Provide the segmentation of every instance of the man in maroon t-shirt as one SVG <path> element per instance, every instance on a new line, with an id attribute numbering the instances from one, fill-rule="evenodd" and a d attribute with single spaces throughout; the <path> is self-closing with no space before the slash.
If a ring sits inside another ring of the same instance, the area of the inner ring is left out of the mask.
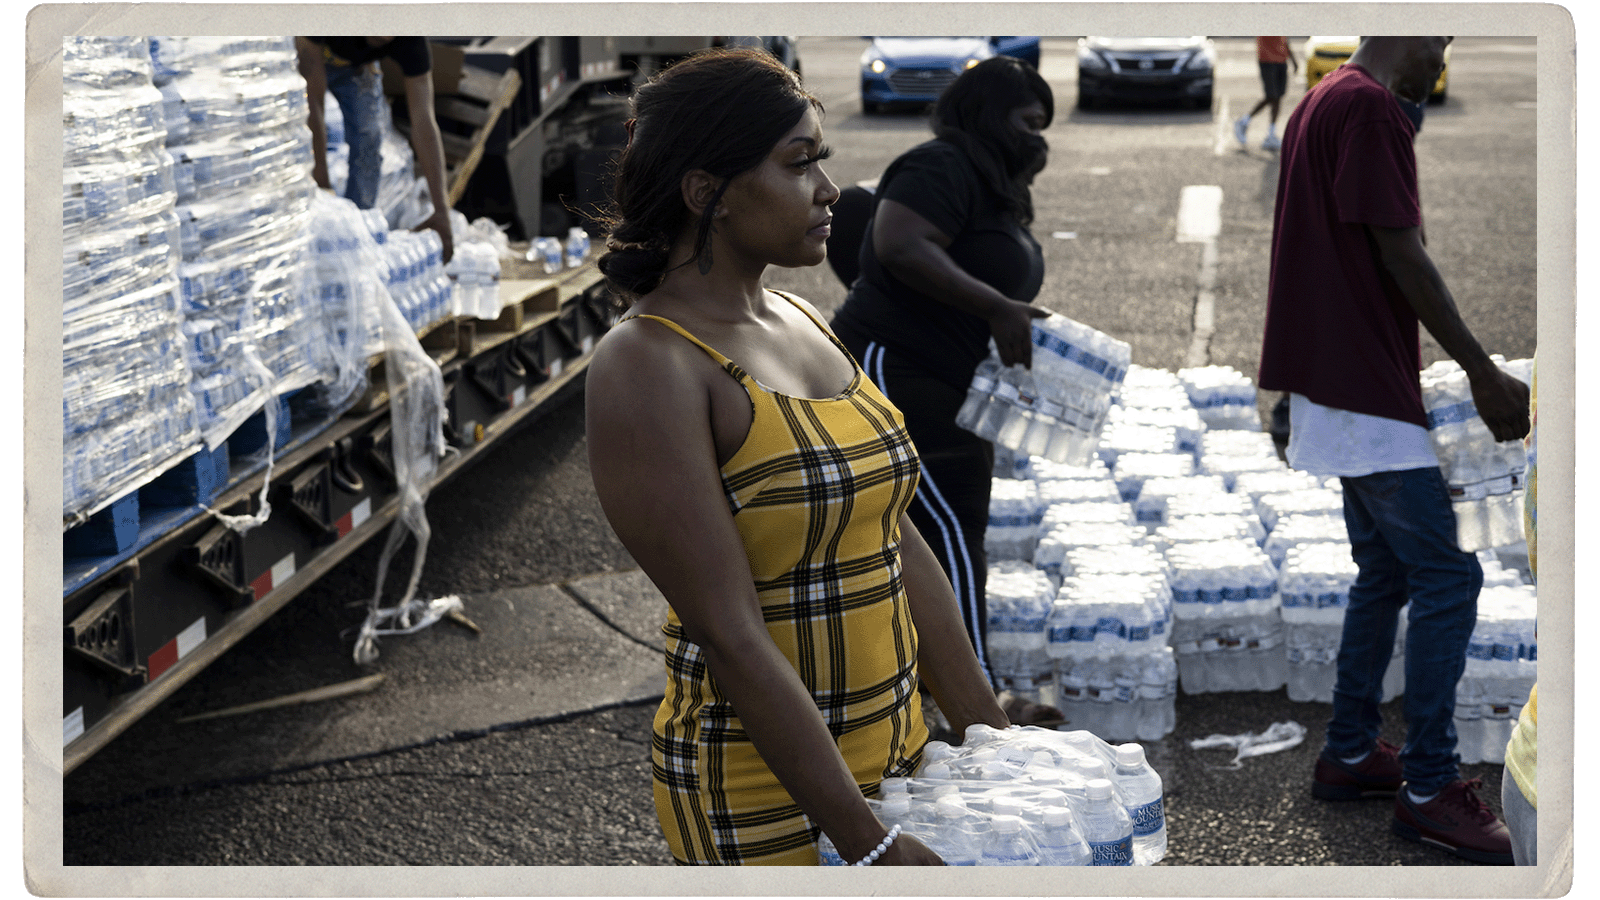
<path id="1" fill-rule="evenodd" d="M 1368 37 L 1349 60 L 1304 97 L 1286 122 L 1275 211 L 1267 315 L 1258 384 L 1291 395 L 1288 463 L 1299 470 L 1342 478 L 1347 529 L 1359 574 L 1349 591 L 1326 741 L 1313 776 L 1313 795 L 1334 801 L 1394 795 L 1393 831 L 1478 862 L 1512 864 L 1506 828 L 1461 778 L 1453 723 L 1455 687 L 1463 671 L 1483 574 L 1475 556 L 1459 549 L 1450 497 L 1428 438 L 1420 387 L 1419 322 L 1467 372 L 1477 410 L 1499 441 L 1528 433 L 1528 387 L 1500 370 L 1471 335 L 1423 244 L 1412 124 L 1399 103 L 1425 100 L 1442 67 L 1447 37 Z M 1400 610 L 1410 604 L 1404 661 L 1407 739 L 1403 751 L 1379 739 L 1384 675 L 1395 644 Z"/>

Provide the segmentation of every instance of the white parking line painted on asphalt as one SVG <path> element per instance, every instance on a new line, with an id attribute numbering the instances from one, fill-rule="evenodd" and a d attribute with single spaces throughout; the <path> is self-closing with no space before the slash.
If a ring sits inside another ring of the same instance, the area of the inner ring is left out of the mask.
<path id="1" fill-rule="evenodd" d="M 1189 185 L 1182 188 L 1177 219 L 1177 241 L 1181 243 L 1197 243 L 1212 240 L 1220 233 L 1220 209 L 1223 193 L 1219 185 Z"/>
<path id="2" fill-rule="evenodd" d="M 1216 105 L 1214 155 L 1221 156 L 1228 152 L 1238 142 L 1231 137 L 1231 117 L 1229 112 L 1228 97 L 1224 94 Z"/>
<path id="3" fill-rule="evenodd" d="M 1196 292 L 1190 345 L 1186 360 L 1186 367 L 1201 367 L 1209 364 L 1209 343 L 1215 331 L 1215 288 L 1217 261 L 1216 240 L 1221 231 L 1220 210 L 1223 197 L 1222 188 L 1214 185 L 1187 185 L 1180 192 L 1176 240 L 1181 243 L 1202 243 L 1201 265 L 1196 280 Z"/>

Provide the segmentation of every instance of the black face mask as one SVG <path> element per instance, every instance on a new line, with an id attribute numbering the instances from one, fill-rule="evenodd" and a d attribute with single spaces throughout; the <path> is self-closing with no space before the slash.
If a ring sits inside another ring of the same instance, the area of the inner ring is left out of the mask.
<path id="1" fill-rule="evenodd" d="M 1045 168 L 1048 157 L 1048 142 L 1042 135 L 1023 133 L 1019 133 L 1014 137 L 1005 153 L 1008 173 L 1023 184 L 1030 184 L 1034 177 Z"/>

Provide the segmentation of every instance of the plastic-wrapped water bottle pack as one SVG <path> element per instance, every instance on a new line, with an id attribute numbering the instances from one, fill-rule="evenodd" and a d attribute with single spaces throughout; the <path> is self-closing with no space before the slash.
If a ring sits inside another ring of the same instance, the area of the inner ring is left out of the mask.
<path id="1" fill-rule="evenodd" d="M 148 42 L 153 68 L 160 73 L 166 118 L 178 119 L 171 107 L 181 108 L 185 129 L 168 133 L 167 146 L 176 160 L 185 316 L 214 333 L 190 348 L 209 347 L 213 353 L 190 357 L 201 430 L 209 445 L 219 443 L 271 397 L 333 376 L 321 351 L 319 295 L 306 289 L 305 271 L 311 263 L 309 212 L 317 190 L 310 176 L 310 135 L 304 126 L 307 104 L 292 37 L 230 36 L 226 37 L 154 37 Z M 192 327 L 191 337 L 205 335 L 205 328 Z"/>
<path id="2" fill-rule="evenodd" d="M 1151 865 L 1166 854 L 1167 834 L 1161 778 L 1146 762 L 1142 746 L 1130 743 L 1114 747 L 1085 731 L 1061 732 L 1029 727 L 998 730 L 976 724 L 968 729 L 960 748 L 930 741 L 916 778 L 884 779 L 878 796 L 867 801 L 882 822 L 924 842 L 950 865 Z M 819 858 L 824 865 L 847 865 L 824 834 L 819 842 Z"/>
<path id="3" fill-rule="evenodd" d="M 1457 686 L 1455 717 L 1459 752 L 1464 763 L 1504 763 L 1504 748 L 1537 676 L 1536 590 L 1530 585 L 1502 585 L 1486 586 L 1479 595 L 1477 620 L 1468 646 L 1466 668 Z"/>
<path id="4" fill-rule="evenodd" d="M 1288 547 L 1279 575 L 1281 611 L 1286 631 L 1289 699 L 1298 702 L 1331 703 L 1338 651 L 1350 589 L 1359 571 L 1350 555 L 1348 541 L 1327 540 L 1301 543 Z M 1385 702 L 1403 692 L 1406 615 L 1401 615 L 1393 654 L 1385 676 L 1383 696 Z"/>
<path id="5" fill-rule="evenodd" d="M 143 38 L 68 36 L 63 43 L 63 523 L 70 526 L 146 482 L 199 446 L 195 404 L 185 388 L 189 375 L 181 350 L 184 342 L 178 292 L 178 240 L 172 158 L 165 150 L 165 123 Z"/>
<path id="6" fill-rule="evenodd" d="M 1347 557 L 1350 551 L 1347 528 L 1342 517 L 1319 514 L 1292 513 L 1280 518 L 1270 536 L 1264 537 L 1263 548 L 1276 566 L 1281 569 L 1291 548 L 1307 544 L 1330 543 L 1339 545 Z"/>
<path id="7" fill-rule="evenodd" d="M 1026 477 L 1042 484 L 1053 481 L 1112 481 L 1109 467 L 1097 457 L 1092 459 L 1085 465 L 1073 465 L 1058 463 L 1042 458 L 1024 457 L 1020 458 L 1025 467 L 1016 477 Z"/>
<path id="8" fill-rule="evenodd" d="M 1266 532 L 1256 517 L 1229 515 L 1187 515 L 1175 519 L 1150 531 L 1147 542 L 1164 553 L 1171 548 L 1181 544 L 1203 542 L 1248 540 L 1259 544 L 1266 539 Z"/>
<path id="9" fill-rule="evenodd" d="M 1520 543 L 1526 457 L 1521 440 L 1497 442 L 1477 412 L 1465 373 L 1451 361 L 1441 361 L 1424 370 L 1422 377 L 1423 398 L 1429 422 L 1429 436 L 1449 488 L 1457 522 L 1457 543 L 1468 552 Z M 1526 383 L 1531 381 L 1531 360 L 1505 361 L 1496 355 L 1499 367 Z"/>
<path id="10" fill-rule="evenodd" d="M 1191 455 L 1172 452 L 1124 452 L 1118 456 L 1112 470 L 1123 500 L 1131 502 L 1138 498 L 1143 484 L 1146 480 L 1154 478 L 1186 478 L 1194 475 L 1194 460 Z"/>
<path id="11" fill-rule="evenodd" d="M 1174 429 L 1175 450 L 1195 455 L 1199 452 L 1201 439 L 1208 427 L 1193 407 L 1148 407 L 1129 402 L 1112 406 L 1108 419 L 1109 424 L 1134 426 L 1138 425 Z"/>
<path id="12" fill-rule="evenodd" d="M 984 538 L 985 552 L 990 560 L 1031 560 L 1038 537 L 1044 509 L 1039 499 L 1037 484 L 1030 480 L 992 478 L 988 525 Z"/>
<path id="13" fill-rule="evenodd" d="M 1129 546 L 1144 543 L 1146 533 L 1144 528 L 1123 521 L 1105 522 L 1083 521 L 1072 518 L 1069 510 L 1062 513 L 1062 520 L 1054 523 L 1042 533 L 1033 557 L 1034 566 L 1043 572 L 1059 586 L 1067 552 L 1082 547 Z"/>
<path id="14" fill-rule="evenodd" d="M 1046 621 L 1055 598 L 1055 591 L 1046 575 L 1027 562 L 1007 561 L 990 565 L 987 574 L 986 603 L 988 621 L 986 647 L 990 670 L 1001 686 L 1037 702 L 1042 688 L 1053 679 L 1053 664 L 1047 652 Z"/>
<path id="15" fill-rule="evenodd" d="M 1189 395 L 1191 402 L 1210 429 L 1260 431 L 1261 425 L 1256 406 L 1256 389 L 1252 379 L 1230 366 L 1215 365 L 1180 369 L 1177 374 Z"/>
<path id="16" fill-rule="evenodd" d="M 1034 348 L 1032 368 L 1003 367 L 991 341 L 991 354 L 976 370 L 965 402 L 956 417 L 957 425 L 999 445 L 1031 455 L 1084 465 L 1093 455 L 1111 405 L 1126 375 L 1130 361 L 1130 345 L 1061 315 L 1053 314 L 1031 325 Z"/>
<path id="17" fill-rule="evenodd" d="M 1185 693 L 1245 690 L 1277 690 L 1286 677 L 1276 568 L 1252 538 L 1176 543 L 1165 551 L 1173 587 L 1173 616 L 1172 643 L 1177 654 L 1180 677 Z"/>
<path id="18" fill-rule="evenodd" d="M 1121 422 L 1109 424 L 1106 428 L 1096 451 L 1099 459 L 1114 470 L 1119 464 L 1122 457 L 1129 454 L 1162 455 L 1181 455 L 1177 429 L 1170 426 L 1162 426 Z M 1186 459 L 1192 465 L 1194 461 L 1192 454 L 1183 454 L 1181 458 Z"/>
<path id="19" fill-rule="evenodd" d="M 1188 477 L 1172 476 L 1156 476 L 1147 478 L 1138 488 L 1137 496 L 1132 500 L 1137 521 L 1152 531 L 1167 524 L 1169 504 L 1174 497 L 1194 498 L 1196 502 L 1203 502 L 1204 498 L 1226 496 L 1228 492 L 1221 475 L 1193 475 Z"/>
<path id="20" fill-rule="evenodd" d="M 1292 514 L 1315 515 L 1325 515 L 1342 519 L 1344 507 L 1342 490 L 1336 484 L 1332 487 L 1309 488 L 1262 494 L 1255 501 L 1255 507 L 1265 528 L 1270 533 L 1282 517 Z"/>

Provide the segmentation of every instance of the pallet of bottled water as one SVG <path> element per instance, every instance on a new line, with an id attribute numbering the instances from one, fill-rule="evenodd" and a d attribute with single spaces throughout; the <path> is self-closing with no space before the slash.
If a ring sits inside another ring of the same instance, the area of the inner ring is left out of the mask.
<path id="1" fill-rule="evenodd" d="M 1165 551 L 1172 587 L 1173 605 L 1172 643 L 1177 655 L 1180 680 L 1185 693 L 1232 691 L 1271 691 L 1283 686 L 1287 677 L 1278 594 L 1278 573 L 1253 538 L 1176 543 Z"/>
<path id="2" fill-rule="evenodd" d="M 1517 544 L 1524 539 L 1521 528 L 1526 456 L 1521 440 L 1497 442 L 1477 412 L 1466 373 L 1452 360 L 1443 360 L 1424 369 L 1421 378 L 1423 397 L 1428 419 L 1429 435 L 1450 493 L 1457 524 L 1457 539 L 1461 550 L 1469 552 Z M 1507 362 L 1497 355 L 1494 359 L 1501 369 L 1526 383 L 1531 383 L 1532 360 L 1524 359 Z"/>
<path id="3" fill-rule="evenodd" d="M 959 426 L 1003 447 L 1059 462 L 1086 463 L 1093 455 L 1111 405 L 1126 376 L 1131 360 L 1131 346 L 1064 316 L 1053 314 L 1032 324 L 1033 355 L 1031 368 L 1002 365 L 992 342 L 990 356 L 978 365 L 955 423 Z"/>
<path id="4" fill-rule="evenodd" d="M 1465 670 L 1457 686 L 1454 719 L 1458 737 L 1457 748 L 1464 763 L 1504 763 L 1504 749 L 1537 677 L 1536 590 L 1532 585 L 1513 583 L 1485 561 L 1486 579 L 1478 599 L 1478 615 L 1468 647 Z"/>
<path id="5" fill-rule="evenodd" d="M 1021 727 L 998 730 L 982 724 L 968 727 L 961 747 L 930 740 L 916 777 L 884 779 L 878 796 L 867 801 L 884 826 L 897 826 L 938 853 L 947 865 L 996 866 L 1153 865 L 1166 855 L 1167 835 L 1162 780 L 1145 758 L 1142 745 L 1130 743 L 1113 746 L 1087 732 Z M 819 860 L 823 865 L 847 865 L 825 834 L 818 840 Z"/>
<path id="6" fill-rule="evenodd" d="M 1350 589 L 1358 573 L 1347 539 L 1299 543 L 1288 548 L 1279 575 L 1281 614 L 1285 625 L 1288 669 L 1287 694 L 1291 701 L 1331 703 L 1337 661 Z M 1406 616 L 1401 614 L 1393 653 L 1384 678 L 1383 699 L 1384 703 L 1403 692 Z"/>
<path id="7" fill-rule="evenodd" d="M 1177 374 L 1195 408 L 1209 429 L 1261 431 L 1260 417 L 1256 408 L 1256 388 L 1252 379 L 1230 366 L 1215 365 L 1180 369 Z"/>

